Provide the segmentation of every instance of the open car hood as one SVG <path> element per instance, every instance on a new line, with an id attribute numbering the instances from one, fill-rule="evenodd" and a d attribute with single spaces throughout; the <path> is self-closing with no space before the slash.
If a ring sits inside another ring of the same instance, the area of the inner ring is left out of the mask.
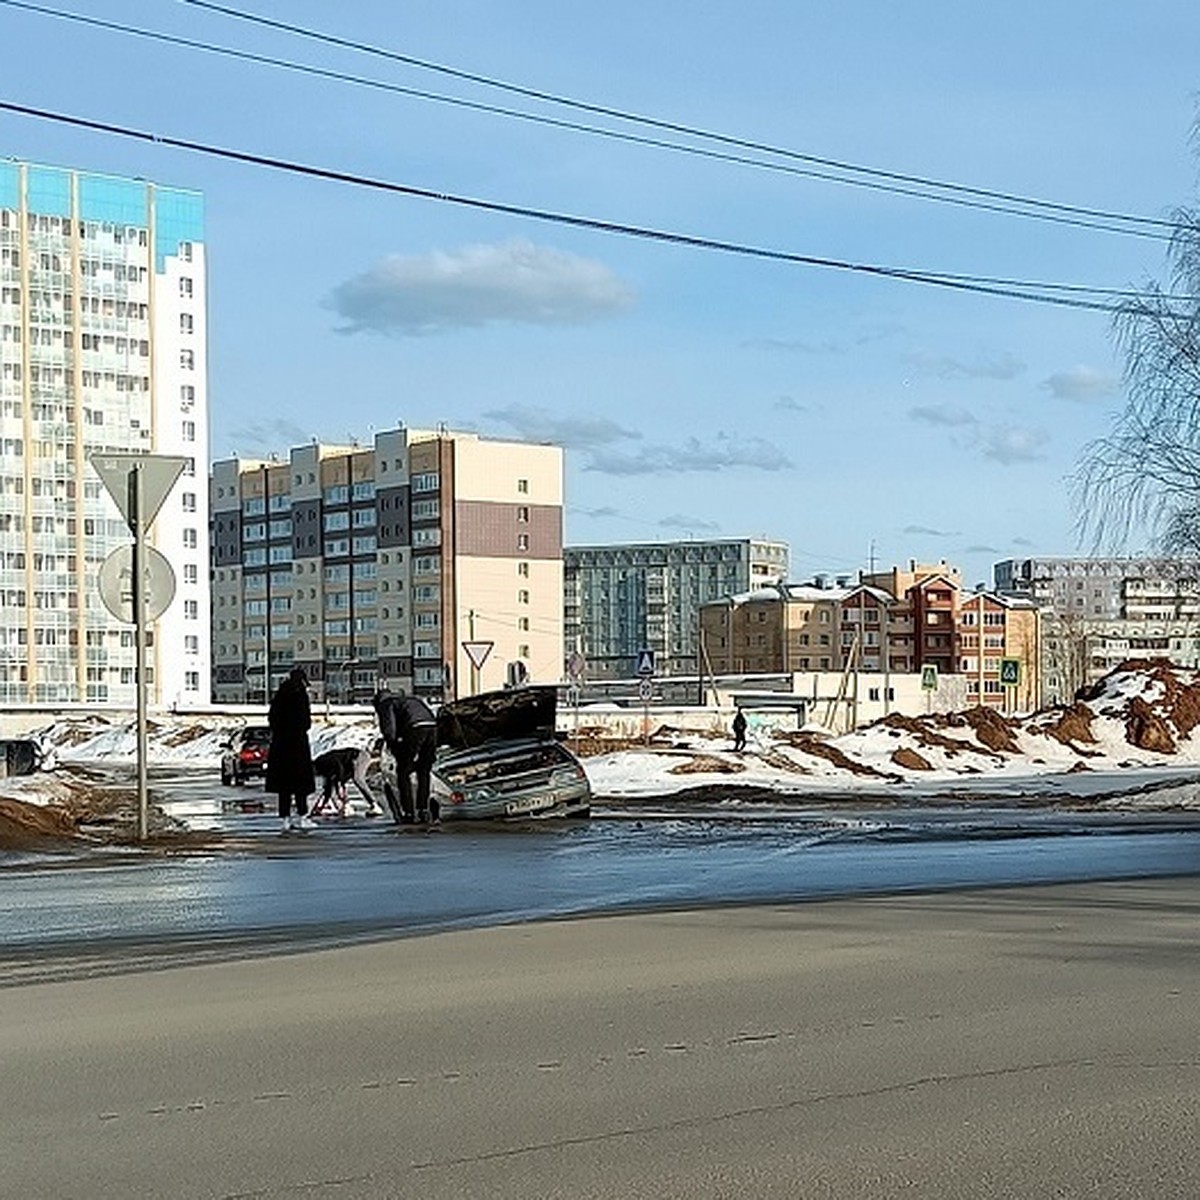
<path id="1" fill-rule="evenodd" d="M 480 694 L 443 705 L 437 712 L 438 744 L 454 750 L 471 748 L 494 742 L 533 738 L 551 739 L 555 736 L 557 693 L 555 686 L 534 686 Z"/>

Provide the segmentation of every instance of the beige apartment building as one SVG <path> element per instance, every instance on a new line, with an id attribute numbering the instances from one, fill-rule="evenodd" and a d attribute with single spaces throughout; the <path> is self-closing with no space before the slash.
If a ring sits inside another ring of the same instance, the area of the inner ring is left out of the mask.
<path id="1" fill-rule="evenodd" d="M 1040 621 L 1036 606 L 1025 599 L 982 592 L 961 593 L 959 572 L 943 564 L 912 564 L 908 568 L 873 574 L 854 585 L 844 578 L 832 585 L 824 578 L 813 584 L 779 584 L 702 606 L 700 622 L 701 653 L 709 676 L 796 675 L 854 671 L 884 676 L 918 674 L 932 667 L 938 676 L 961 676 L 967 703 L 1014 709 L 1035 708 L 1040 693 L 1039 660 Z M 1002 659 L 1018 662 L 1016 684 L 1002 678 Z"/>
<path id="2" fill-rule="evenodd" d="M 215 463 L 211 474 L 214 700 L 263 703 L 294 664 L 305 665 L 318 700 L 362 703 L 382 684 L 439 699 L 454 698 L 519 682 L 558 682 L 563 665 L 562 452 L 558 447 L 485 439 L 471 433 L 398 429 L 377 434 L 371 446 L 310 445 L 290 449 L 286 461 L 231 459 Z"/>

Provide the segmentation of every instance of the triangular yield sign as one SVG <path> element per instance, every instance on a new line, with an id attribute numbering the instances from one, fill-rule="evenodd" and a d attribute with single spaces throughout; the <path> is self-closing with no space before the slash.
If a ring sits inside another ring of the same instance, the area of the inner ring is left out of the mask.
<path id="1" fill-rule="evenodd" d="M 489 655 L 494 645 L 494 641 L 464 641 L 461 646 L 476 669 L 481 669 Z"/>
<path id="2" fill-rule="evenodd" d="M 141 504 L 140 521 L 144 530 L 149 527 L 187 463 L 185 457 L 132 453 L 115 453 L 95 452 L 88 458 L 133 532 L 131 485 L 135 466 L 141 469 Z"/>

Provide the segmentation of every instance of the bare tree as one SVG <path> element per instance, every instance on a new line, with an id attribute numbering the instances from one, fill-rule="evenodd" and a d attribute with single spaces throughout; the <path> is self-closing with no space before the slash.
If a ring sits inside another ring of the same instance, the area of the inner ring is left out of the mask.
<path id="1" fill-rule="evenodd" d="M 1125 408 L 1116 418 L 1111 433 L 1084 446 L 1072 483 L 1081 533 L 1115 550 L 1142 529 L 1168 554 L 1200 553 L 1200 210 L 1182 209 L 1173 214 L 1174 231 L 1168 248 L 1170 291 L 1153 282 L 1144 288 L 1138 299 L 1122 306 L 1114 318 L 1114 332 L 1124 357 Z"/>

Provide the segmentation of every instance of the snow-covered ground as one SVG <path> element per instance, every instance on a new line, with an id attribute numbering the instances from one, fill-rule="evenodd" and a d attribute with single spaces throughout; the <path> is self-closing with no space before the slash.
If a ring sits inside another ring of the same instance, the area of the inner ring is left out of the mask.
<path id="1" fill-rule="evenodd" d="M 730 739 L 661 728 L 652 732 L 648 745 L 624 744 L 610 750 L 592 740 L 580 753 L 598 800 L 664 797 L 705 788 L 725 797 L 766 792 L 816 801 L 891 796 L 906 802 L 984 797 L 990 800 L 1099 803 L 1105 806 L 1200 809 L 1200 675 L 1157 661 L 1124 664 L 1068 708 L 1044 710 L 1022 719 L 1005 718 L 991 710 L 910 718 L 895 716 L 838 738 L 807 730 L 784 735 L 751 729 L 745 753 L 734 753 Z M 115 724 L 96 714 L 55 723 L 35 733 L 53 762 L 63 764 L 134 763 L 137 732 L 132 721 Z M 149 761 L 152 766 L 217 769 L 223 744 L 237 721 L 155 716 L 149 730 Z M 369 717 L 316 721 L 311 736 L 314 755 L 336 746 L 369 744 L 376 734 Z M 52 770 L 30 777 L 0 781 L 0 795 L 53 802 L 62 792 L 62 773 Z"/>

